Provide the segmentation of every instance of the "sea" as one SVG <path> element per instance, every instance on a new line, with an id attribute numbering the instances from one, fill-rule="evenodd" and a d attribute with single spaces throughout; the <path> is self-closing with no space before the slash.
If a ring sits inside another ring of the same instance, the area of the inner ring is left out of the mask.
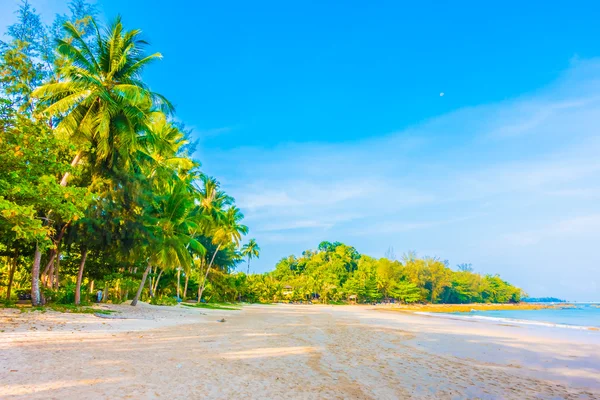
<path id="1" fill-rule="evenodd" d="M 578 329 L 600 328 L 600 303 L 576 303 L 574 304 L 560 304 L 555 308 L 551 308 L 535 310 L 511 310 L 489 311 L 473 311 L 466 313 L 462 312 L 456 313 L 448 313 L 453 317 L 501 322 L 507 322 L 530 325 L 550 326 L 554 327 Z"/>

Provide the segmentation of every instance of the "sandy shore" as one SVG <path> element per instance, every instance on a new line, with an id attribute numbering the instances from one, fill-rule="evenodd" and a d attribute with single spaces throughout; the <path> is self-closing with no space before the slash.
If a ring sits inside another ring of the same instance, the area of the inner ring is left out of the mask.
<path id="1" fill-rule="evenodd" d="M 106 319 L 87 314 L 25 313 L 8 309 L 0 310 L 0 384 L 0 399 L 106 399 L 110 398 L 231 399 L 243 398 L 270 399 L 278 398 L 319 399 L 455 399 L 472 398 L 495 399 L 600 399 L 600 332 L 494 324 L 485 322 L 452 320 L 397 312 L 385 312 L 365 306 L 270 305 L 245 307 L 239 311 L 230 311 L 148 306 L 137 308 L 124 305 L 107 307 L 120 311 L 117 319 Z"/>

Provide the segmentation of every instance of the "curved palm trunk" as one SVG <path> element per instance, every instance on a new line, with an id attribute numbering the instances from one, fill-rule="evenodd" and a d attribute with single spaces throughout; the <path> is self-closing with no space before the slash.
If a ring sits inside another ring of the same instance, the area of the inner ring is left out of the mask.
<path id="1" fill-rule="evenodd" d="M 215 258 L 218 251 L 219 251 L 221 244 L 219 244 L 213 255 L 209 264 L 206 271 L 198 296 L 198 301 L 196 302 L 200 303 L 202 295 L 204 290 L 207 277 Z"/>
<path id="2" fill-rule="evenodd" d="M 51 279 L 49 271 L 53 271 L 54 265 L 55 260 L 58 253 L 58 248 L 67 229 L 71 222 L 72 221 L 68 221 L 61 229 L 58 235 L 54 241 L 55 247 L 51 250 L 50 254 L 49 259 L 46 266 L 41 275 L 42 285 L 43 283 L 46 287 L 50 287 L 49 283 L 50 283 Z"/>
<path id="3" fill-rule="evenodd" d="M 78 164 L 82 157 L 83 153 L 82 151 L 79 151 L 73 160 L 70 167 L 74 167 Z M 68 180 L 70 174 L 69 172 L 65 172 L 61 180 L 60 185 L 60 186 L 65 187 L 67 186 Z"/>
<path id="4" fill-rule="evenodd" d="M 155 271 L 153 267 L 150 267 L 150 269 L 149 273 L 151 276 L 148 282 L 149 286 L 149 294 L 151 298 L 154 297 L 154 291 L 153 293 L 154 283 L 154 279 L 153 275 L 155 274 Z"/>
<path id="5" fill-rule="evenodd" d="M 75 300 L 75 304 L 78 305 L 80 304 L 81 296 L 81 286 L 84 268 L 87 256 L 87 249 L 84 249 L 82 253 L 82 259 L 80 264 L 76 283 Z"/>
<path id="6" fill-rule="evenodd" d="M 131 303 L 131 306 L 136 306 L 137 303 L 140 297 L 145 284 L 146 279 L 151 268 L 150 262 L 149 261 L 147 267 L 145 270 L 143 274 L 141 282 L 137 292 Z"/>
<path id="7" fill-rule="evenodd" d="M 187 292 L 189 277 L 189 273 L 186 273 L 185 285 L 184 286 L 183 294 L 182 298 L 185 300 L 187 296 Z"/>
<path id="8" fill-rule="evenodd" d="M 49 271 L 53 268 L 54 264 L 54 260 L 56 256 L 56 249 L 52 249 L 51 251 L 49 260 L 45 268 L 41 274 L 41 278 L 42 284 L 46 286 L 47 287 L 49 287 L 49 283 L 50 281 L 49 277 L 50 275 Z"/>
<path id="9" fill-rule="evenodd" d="M 154 284 L 153 290 L 152 293 L 152 297 L 155 297 L 157 290 L 159 282 L 160 279 L 163 272 L 162 268 Z"/>
<path id="10" fill-rule="evenodd" d="M 39 279 L 41 258 L 41 252 L 38 243 L 36 243 L 33 266 L 32 269 L 32 277 L 31 296 L 32 306 L 38 306 L 41 304 L 41 300 L 39 283 Z"/>

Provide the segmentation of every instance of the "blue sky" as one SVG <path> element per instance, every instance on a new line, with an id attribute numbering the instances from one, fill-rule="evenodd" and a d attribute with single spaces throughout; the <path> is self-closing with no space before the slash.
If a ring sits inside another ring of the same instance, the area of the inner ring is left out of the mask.
<path id="1" fill-rule="evenodd" d="M 194 130 L 200 142 L 198 154 L 206 171 L 220 179 L 225 189 L 236 198 L 263 253 L 252 265 L 257 273 L 271 269 L 279 258 L 317 245 L 321 240 L 342 241 L 369 255 L 382 256 L 391 245 L 399 256 L 408 250 L 449 260 L 452 265 L 471 262 L 478 273 L 497 273 L 536 296 L 552 295 L 573 300 L 600 300 L 600 134 L 600 24 L 596 23 L 600 6 L 595 2 L 460 2 L 418 2 L 408 5 L 397 2 L 214 2 L 103 0 L 98 5 L 106 20 L 120 13 L 128 27 L 142 29 L 153 50 L 162 52 L 165 59 L 149 68 L 146 77 L 151 86 L 175 102 L 178 118 Z M 47 19 L 66 8 L 62 0 L 31 0 Z M 13 1 L 0 4 L 0 28 L 12 21 Z"/>

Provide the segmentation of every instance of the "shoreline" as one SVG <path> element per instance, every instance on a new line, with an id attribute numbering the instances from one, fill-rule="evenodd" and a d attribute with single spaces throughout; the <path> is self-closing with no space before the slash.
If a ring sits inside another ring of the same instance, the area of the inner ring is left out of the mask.
<path id="1" fill-rule="evenodd" d="M 553 304 L 521 303 L 470 303 L 466 304 L 395 304 L 383 305 L 382 309 L 389 309 L 390 311 L 411 312 L 451 313 L 454 312 L 458 312 L 485 311 L 526 310 L 536 310 L 552 308 L 563 308 L 559 305 Z"/>
<path id="2" fill-rule="evenodd" d="M 438 318 L 465 320 L 473 320 L 489 322 L 508 323 L 527 325 L 531 325 L 543 327 L 558 328 L 594 331 L 600 332 L 600 328 L 595 326 L 575 325 L 560 323 L 555 323 L 548 321 L 543 321 L 519 319 L 504 317 L 490 317 L 478 315 L 471 315 L 449 314 L 441 312 L 422 312 L 418 311 L 414 314 L 425 315 Z"/>
<path id="3" fill-rule="evenodd" d="M 594 307 L 593 303 L 570 303 L 534 304 L 529 303 L 523 304 L 476 304 L 455 305 L 445 304 L 409 305 L 377 308 L 383 311 L 390 311 L 419 314 L 437 318 L 454 319 L 468 321 L 477 321 L 493 323 L 503 323 L 525 325 L 565 329 L 571 329 L 589 331 L 600 331 L 600 326 L 579 324 L 557 321 L 538 319 L 517 318 L 513 312 L 510 316 L 494 315 L 495 316 L 482 315 L 474 312 L 483 312 L 498 311 L 502 312 L 521 311 L 554 310 L 563 310 L 576 309 L 582 305 L 591 305 Z M 526 317 L 526 313 L 521 316 Z"/>

